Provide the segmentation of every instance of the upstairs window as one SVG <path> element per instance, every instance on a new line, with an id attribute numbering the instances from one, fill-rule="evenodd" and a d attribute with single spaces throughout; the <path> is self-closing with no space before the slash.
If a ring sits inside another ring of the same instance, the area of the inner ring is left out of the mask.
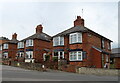
<path id="1" fill-rule="evenodd" d="M 102 48 L 105 48 L 105 42 L 103 38 L 102 41 Z"/>
<path id="2" fill-rule="evenodd" d="M 107 44 L 108 44 L 108 50 L 112 49 L 111 48 L 111 45 L 109 41 Z"/>
<path id="3" fill-rule="evenodd" d="M 72 61 L 82 61 L 83 60 L 82 55 L 82 51 L 73 51 L 75 52 L 70 52 L 69 55 L 69 60 Z"/>
<path id="4" fill-rule="evenodd" d="M 27 40 L 26 41 L 26 47 L 33 46 L 33 40 L 31 39 Z"/>
<path id="5" fill-rule="evenodd" d="M 18 44 L 18 48 L 24 48 L 24 42 L 19 42 Z"/>
<path id="6" fill-rule="evenodd" d="M 82 43 L 82 33 L 72 33 L 71 35 L 70 33 L 69 39 L 70 41 L 69 42 L 70 44 L 77 43 Z"/>
<path id="7" fill-rule="evenodd" d="M 64 37 L 59 37 L 61 36 L 58 37 L 54 37 L 53 40 L 53 46 L 65 45 L 64 44 Z"/>
<path id="8" fill-rule="evenodd" d="M 3 49 L 8 49 L 8 44 L 3 44 Z"/>

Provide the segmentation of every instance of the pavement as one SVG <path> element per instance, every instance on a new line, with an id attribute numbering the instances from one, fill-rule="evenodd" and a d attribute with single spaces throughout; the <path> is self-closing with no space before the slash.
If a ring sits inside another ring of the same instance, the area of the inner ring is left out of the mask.
<path id="1" fill-rule="evenodd" d="M 89 75 L 85 75 L 73 73 L 66 72 L 53 70 L 49 70 L 46 72 L 39 71 L 33 70 L 29 70 L 16 67 L 14 67 L 3 65 L 1 69 L 0 70 L 1 72 L 2 70 L 2 81 L 118 81 L 118 76 L 103 76 Z"/>

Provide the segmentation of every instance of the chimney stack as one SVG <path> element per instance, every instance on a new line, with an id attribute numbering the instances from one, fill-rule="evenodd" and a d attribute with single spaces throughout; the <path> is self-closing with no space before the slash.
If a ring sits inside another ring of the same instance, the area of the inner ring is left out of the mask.
<path id="1" fill-rule="evenodd" d="M 77 18 L 74 22 L 74 27 L 79 26 L 84 26 L 84 19 L 83 19 L 79 16 L 77 16 Z"/>
<path id="2" fill-rule="evenodd" d="M 12 39 L 17 39 L 17 34 L 15 32 L 12 36 Z"/>
<path id="3" fill-rule="evenodd" d="M 43 28 L 41 24 L 37 26 L 36 29 L 36 33 L 42 33 Z"/>

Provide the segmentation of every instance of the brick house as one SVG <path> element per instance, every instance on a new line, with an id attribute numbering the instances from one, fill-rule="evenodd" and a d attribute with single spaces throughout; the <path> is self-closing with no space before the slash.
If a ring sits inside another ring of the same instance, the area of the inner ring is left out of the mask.
<path id="1" fill-rule="evenodd" d="M 9 39 L 5 37 L 0 37 L 0 60 L 2 57 L 2 44 L 7 41 L 9 41 Z"/>
<path id="2" fill-rule="evenodd" d="M 36 33 L 18 42 L 17 49 L 18 50 L 17 53 L 17 57 L 18 61 L 33 62 L 38 62 L 42 63 L 45 59 L 45 55 L 49 53 L 52 47 L 51 38 L 52 37 L 48 35 L 42 31 L 43 29 L 42 25 L 38 25 L 36 28 Z"/>
<path id="3" fill-rule="evenodd" d="M 92 67 L 101 68 L 107 65 L 108 67 L 110 62 L 111 46 L 111 42 L 113 42 L 109 39 L 91 30 L 84 26 L 84 19 L 83 19 L 79 16 L 77 16 L 77 18 L 74 22 L 74 26 L 69 29 L 66 30 L 53 36 L 52 40 L 53 40 L 52 57 L 56 57 L 60 60 L 61 59 L 66 59 L 68 63 L 68 64 L 73 65 L 79 66 Z"/>
<path id="4" fill-rule="evenodd" d="M 115 48 L 113 49 L 112 50 L 112 54 L 110 58 L 111 58 L 111 64 L 115 65 L 114 66 L 114 68 L 120 69 L 120 48 Z"/>
<path id="5" fill-rule="evenodd" d="M 18 42 L 17 38 L 17 34 L 15 32 L 12 36 L 12 39 L 7 41 L 2 44 L 2 49 L 3 53 L 2 51 L 3 55 L 3 59 L 10 59 L 14 61 L 15 59 L 16 54 L 17 50 L 17 42 Z"/>

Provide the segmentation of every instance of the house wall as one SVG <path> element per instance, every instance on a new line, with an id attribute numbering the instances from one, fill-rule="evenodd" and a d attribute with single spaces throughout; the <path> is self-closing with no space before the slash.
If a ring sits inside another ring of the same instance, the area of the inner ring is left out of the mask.
<path id="1" fill-rule="evenodd" d="M 16 55 L 17 51 L 17 44 L 13 44 L 9 43 L 8 45 L 8 49 L 3 49 L 3 52 L 8 52 L 8 57 L 12 59 L 13 60 L 15 60 Z"/>
<path id="2" fill-rule="evenodd" d="M 55 49 L 65 49 L 63 50 L 67 52 L 66 54 L 65 52 L 65 57 L 69 62 L 69 64 L 79 66 L 91 66 L 95 65 L 97 68 L 101 68 L 102 67 L 102 63 L 101 60 L 102 60 L 100 55 L 102 54 L 98 51 L 94 50 L 93 50 L 92 46 L 95 46 L 97 48 L 101 48 L 102 45 L 101 44 L 102 38 L 99 36 L 93 33 L 89 33 L 85 32 L 82 34 L 82 43 L 78 44 L 69 44 L 69 37 L 68 35 L 64 36 L 64 46 L 57 46 L 53 47 L 53 51 Z M 68 49 L 84 49 L 82 50 L 87 52 L 87 59 L 86 59 L 82 61 L 69 61 L 69 51 L 65 50 Z M 110 41 L 106 40 L 105 41 L 105 49 L 102 49 L 108 52 L 110 52 L 112 51 L 107 49 L 108 47 L 107 43 Z M 105 54 L 104 56 L 106 56 Z"/>
<path id="3" fill-rule="evenodd" d="M 119 58 L 114 58 L 115 62 L 114 61 L 115 67 L 115 68 L 120 69 L 120 58 L 118 57 Z"/>
<path id="4" fill-rule="evenodd" d="M 34 53 L 33 57 L 35 58 L 37 62 L 43 62 L 43 54 L 45 53 L 49 53 L 47 52 L 43 49 L 47 49 L 51 50 L 52 47 L 51 43 L 52 44 L 51 42 L 47 41 L 46 41 L 35 39 L 34 42 Z"/>

